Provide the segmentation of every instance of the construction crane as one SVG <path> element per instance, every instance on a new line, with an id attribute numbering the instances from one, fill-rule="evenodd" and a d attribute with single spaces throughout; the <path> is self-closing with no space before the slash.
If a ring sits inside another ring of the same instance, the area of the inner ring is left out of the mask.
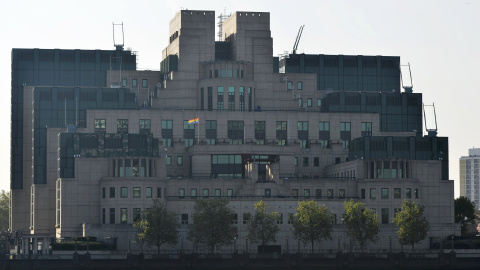
<path id="1" fill-rule="evenodd" d="M 296 54 L 296 49 L 297 51 L 298 46 L 303 30 L 303 29 L 305 25 L 302 25 L 299 30 L 293 47 L 293 54 Z"/>

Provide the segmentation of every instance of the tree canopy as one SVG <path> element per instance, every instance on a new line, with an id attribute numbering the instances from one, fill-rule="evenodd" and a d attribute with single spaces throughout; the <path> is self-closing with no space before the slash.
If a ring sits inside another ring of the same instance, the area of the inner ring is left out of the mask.
<path id="1" fill-rule="evenodd" d="M 2 190 L 0 194 L 0 231 L 5 231 L 9 229 L 9 211 L 10 197 L 9 193 Z"/>
<path id="2" fill-rule="evenodd" d="M 296 239 L 299 239 L 305 243 L 311 242 L 311 251 L 314 252 L 314 243 L 317 241 L 331 239 L 331 235 L 333 223 L 334 215 L 330 213 L 325 205 L 320 205 L 312 200 L 310 201 L 304 201 L 298 202 L 298 206 L 296 212 L 293 216 L 294 235 Z"/>
<path id="3" fill-rule="evenodd" d="M 234 211 L 228 207 L 228 202 L 225 198 L 205 199 L 202 198 L 195 201 L 193 220 L 193 224 L 190 228 L 188 239 L 197 244 L 204 244 L 210 247 L 211 251 L 213 253 L 215 245 L 230 245 L 238 235 L 238 229 L 232 222 L 235 215 Z"/>
<path id="4" fill-rule="evenodd" d="M 248 239 L 252 241 L 252 243 L 258 243 L 262 245 L 262 246 L 266 245 L 270 242 L 276 242 L 276 235 L 279 230 L 279 228 L 276 222 L 280 216 L 278 212 L 267 213 L 267 209 L 270 207 L 264 202 L 260 201 L 254 205 L 255 213 L 252 220 L 248 227 Z"/>
<path id="5" fill-rule="evenodd" d="M 468 197 L 462 196 L 454 200 L 455 218 L 455 222 L 457 223 L 461 223 L 461 231 L 462 235 L 466 233 L 467 229 L 466 223 L 474 223 L 475 219 L 475 210 L 476 206 L 474 202 L 469 199 Z"/>
<path id="6" fill-rule="evenodd" d="M 399 238 L 399 242 L 403 245 L 411 245 L 414 252 L 414 245 L 419 242 L 425 239 L 428 233 L 429 227 L 428 221 L 426 219 L 423 215 L 424 210 L 425 206 L 420 205 L 415 202 L 408 199 L 405 199 L 402 204 L 401 211 L 397 212 L 396 216 L 393 220 L 395 224 L 400 228 L 397 232 Z"/>
<path id="7" fill-rule="evenodd" d="M 353 203 L 353 199 L 349 201 L 344 203 L 344 207 L 345 213 L 344 220 L 346 227 L 347 231 L 347 235 L 355 242 L 359 243 L 363 253 L 364 246 L 370 241 L 374 243 L 378 241 L 379 227 L 379 223 L 377 218 L 377 214 L 370 209 L 363 209 L 364 205 L 362 202 Z"/>
<path id="8" fill-rule="evenodd" d="M 163 204 L 155 199 L 152 208 L 149 208 L 143 215 L 141 219 L 135 222 L 133 226 L 137 230 L 134 237 L 137 243 L 142 247 L 144 241 L 148 246 L 157 245 L 157 253 L 160 253 L 160 246 L 163 244 L 176 244 L 178 241 L 178 232 L 179 224 L 176 212 L 167 210 Z"/>

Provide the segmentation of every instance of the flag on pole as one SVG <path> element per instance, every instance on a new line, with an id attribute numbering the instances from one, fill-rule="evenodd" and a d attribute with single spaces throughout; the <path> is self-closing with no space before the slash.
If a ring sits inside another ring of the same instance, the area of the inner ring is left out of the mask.
<path id="1" fill-rule="evenodd" d="M 188 120 L 188 124 L 194 124 L 199 122 L 199 118 L 198 117 L 193 119 Z"/>

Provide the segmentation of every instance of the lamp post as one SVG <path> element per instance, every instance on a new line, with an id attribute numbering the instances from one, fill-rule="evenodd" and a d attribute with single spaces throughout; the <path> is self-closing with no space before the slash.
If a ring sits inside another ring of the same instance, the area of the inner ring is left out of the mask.
<path id="1" fill-rule="evenodd" d="M 340 245 L 341 237 L 339 234 L 338 239 L 338 249 L 340 252 Z"/>
<path id="2" fill-rule="evenodd" d="M 236 253 L 236 241 L 237 237 L 235 235 L 234 240 L 234 253 Z"/>

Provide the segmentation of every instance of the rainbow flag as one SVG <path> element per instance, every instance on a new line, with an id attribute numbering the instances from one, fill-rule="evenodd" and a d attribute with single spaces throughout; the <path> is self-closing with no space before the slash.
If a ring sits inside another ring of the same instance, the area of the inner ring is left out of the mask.
<path id="1" fill-rule="evenodd" d="M 198 117 L 193 119 L 188 120 L 188 124 L 193 124 L 198 123 L 199 119 Z"/>

